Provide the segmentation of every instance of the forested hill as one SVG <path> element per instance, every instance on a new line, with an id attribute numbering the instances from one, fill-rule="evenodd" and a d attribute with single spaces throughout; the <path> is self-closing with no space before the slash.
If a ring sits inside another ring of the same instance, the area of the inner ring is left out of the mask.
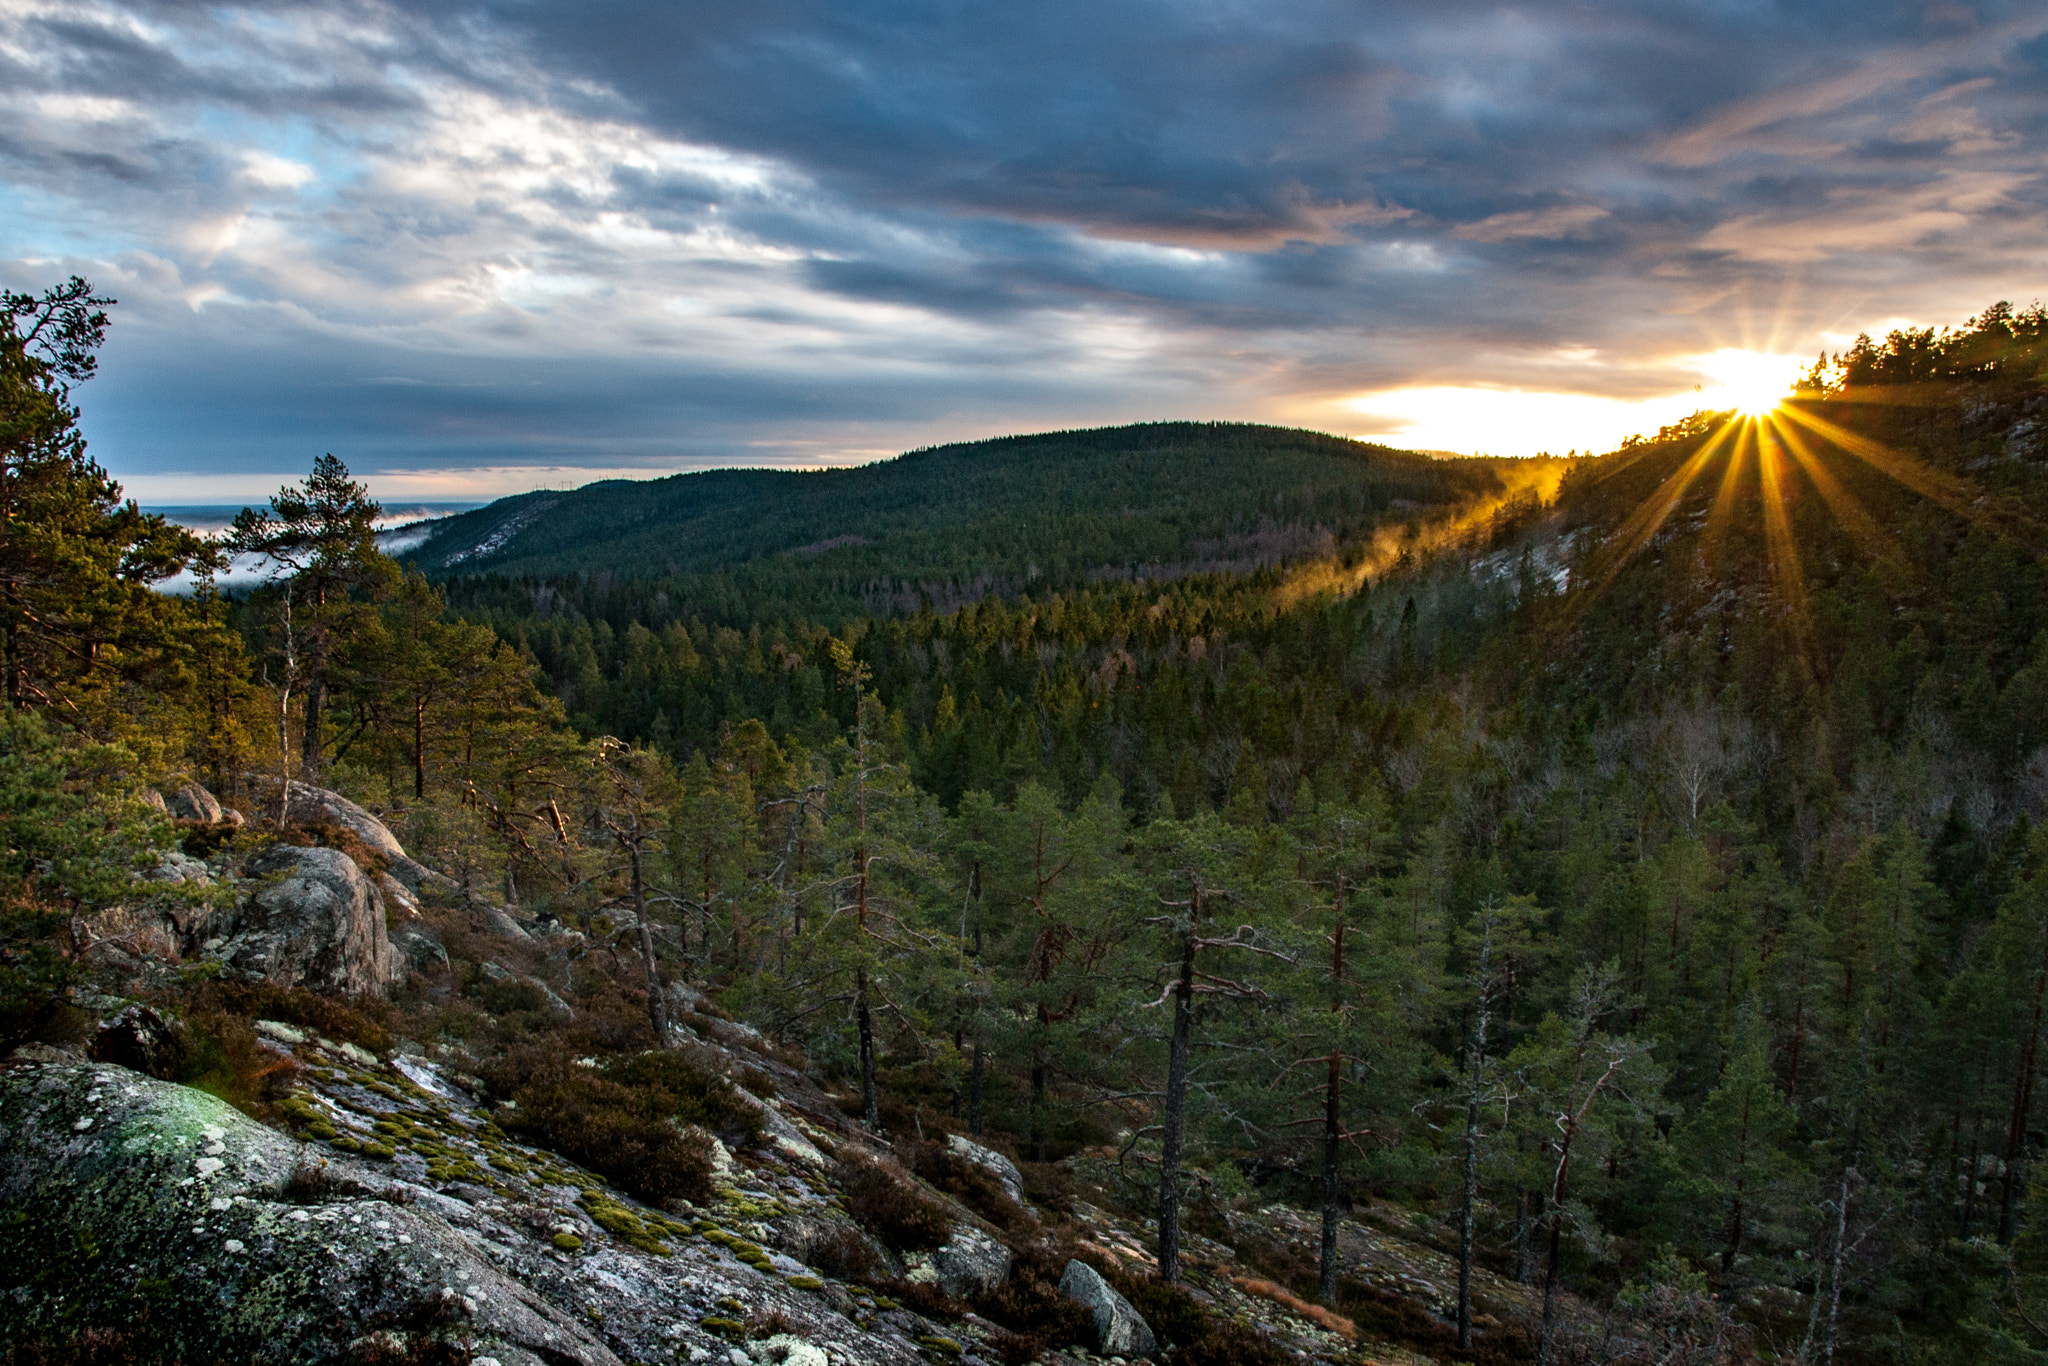
<path id="1" fill-rule="evenodd" d="M 984 596 L 1138 575 L 1159 580 L 1194 571 L 1243 571 L 1332 551 L 1387 516 L 1457 502 L 1498 487 L 1497 461 L 1446 461 L 1312 432 L 1244 424 L 1171 423 L 1011 437 L 925 449 L 869 466 L 817 471 L 719 470 L 644 482 L 606 481 L 571 491 L 526 494 L 447 520 L 412 556 L 427 572 L 546 577 L 594 572 L 636 580 L 686 578 L 685 595 L 708 608 L 727 596 L 758 613 L 764 594 L 822 614 L 954 605 Z"/>
<path id="2" fill-rule="evenodd" d="M 1567 468 L 1433 461 L 1270 428 L 1159 427 L 986 443 L 828 475 L 710 475 L 564 495 L 473 574 L 404 572 L 375 549 L 376 506 L 332 456 L 214 547 L 135 509 L 85 453 L 69 397 L 106 322 L 83 280 L 0 309 L 0 448 L 21 472 L 0 608 L 0 879 L 0 1030 L 42 1048 L 77 1038 L 74 1001 L 135 1001 L 185 1021 L 190 1049 L 148 1064 L 268 1115 L 310 1114 L 255 1033 L 339 1019 L 280 960 L 268 987 L 134 965 L 137 872 L 263 882 L 280 843 L 382 878 L 390 861 L 356 834 L 293 825 L 306 780 L 378 812 L 412 857 L 454 879 L 409 980 L 361 1009 L 475 1080 L 510 1126 L 552 1123 L 648 1191 L 673 1143 L 716 1157 L 657 1058 L 682 1046 L 667 1001 L 708 1030 L 714 1005 L 826 1080 L 920 1177 L 963 1129 L 1029 1159 L 1031 1204 L 1157 1222 L 1128 1284 L 1165 1328 L 1164 1366 L 1274 1366 L 1302 1359 L 1247 1334 L 1207 1346 L 1167 1282 L 1196 1264 L 1346 1316 L 1341 1361 L 2041 1364 L 2048 1341 L 2048 485 L 2048 310 L 1995 306 L 1959 329 L 1861 341 L 1768 415 L 1706 413 Z M 1050 1279 L 1068 1254 L 1018 1242 L 1016 1292 L 914 1301 L 1008 1366 L 1069 1363 Z M 930 1226 L 893 1195 L 863 1207 L 848 1206 L 897 1261 L 870 1286 L 905 1308 Z M 1344 1215 L 1456 1250 L 1459 1275 L 1394 1276 L 1337 1238 Z M 229 601 L 204 577 L 223 552 L 302 555 L 295 576 Z M 162 806 L 196 774 L 238 817 L 172 824 Z M 1289 1218 L 1307 1237 L 1261 1248 L 1247 1215 L 1295 1208 Z M 574 535 L 645 513 L 641 529 L 575 557 Z M 968 1361 L 961 1339 L 918 1328 L 929 1361 Z M 189 599 L 148 591 L 185 564 L 202 574 Z M 0 1264 L 69 1266 L 44 1247 Z"/>

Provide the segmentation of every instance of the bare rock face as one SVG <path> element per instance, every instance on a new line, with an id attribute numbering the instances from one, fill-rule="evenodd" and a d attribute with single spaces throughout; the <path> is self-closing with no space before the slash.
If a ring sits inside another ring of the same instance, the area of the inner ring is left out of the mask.
<path id="1" fill-rule="evenodd" d="M 957 1222 L 947 1242 L 931 1254 L 931 1268 L 941 1289 L 955 1298 L 966 1299 L 996 1291 L 1008 1277 L 1012 1261 L 1009 1249 L 989 1235 L 963 1220 Z"/>
<path id="2" fill-rule="evenodd" d="M 110 1066 L 31 1064 L 0 1071 L 0 1325 L 0 1343 L 55 1339 L 83 1324 L 126 1333 L 164 1359 L 311 1362 L 359 1359 L 367 1349 L 419 1349 L 438 1337 L 470 1336 L 476 1353 L 509 1366 L 617 1366 L 620 1359 L 579 1323 L 493 1264 L 486 1246 L 374 1181 L 311 1180 L 306 1150 L 208 1095 Z"/>
<path id="3" fill-rule="evenodd" d="M 1078 1260 L 1069 1260 L 1058 1288 L 1061 1298 L 1077 1303 L 1089 1312 L 1093 1330 L 1092 1346 L 1099 1355 L 1146 1359 L 1155 1353 L 1157 1345 L 1152 1330 L 1136 1309 L 1090 1266 Z"/>
<path id="4" fill-rule="evenodd" d="M 389 938 L 383 897 L 354 861 L 338 850 L 281 845 L 265 852 L 249 865 L 257 879 L 252 892 L 232 911 L 209 922 L 205 953 L 242 977 L 284 985 L 358 994 L 382 990 L 401 976 L 403 968 Z"/>

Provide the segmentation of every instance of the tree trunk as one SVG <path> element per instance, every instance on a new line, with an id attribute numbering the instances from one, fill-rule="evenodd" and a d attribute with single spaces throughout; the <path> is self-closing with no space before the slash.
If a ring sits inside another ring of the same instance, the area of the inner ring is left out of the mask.
<path id="1" fill-rule="evenodd" d="M 1751 1103 L 1749 1095 L 1745 1093 L 1743 1105 L 1737 1156 L 1737 1177 L 1732 1199 L 1727 1239 L 1720 1259 L 1724 1294 L 1726 1293 L 1743 1231 L 1747 1157 L 1750 1133 Z"/>
<path id="2" fill-rule="evenodd" d="M 984 1075 L 984 1063 L 982 1046 L 977 1039 L 973 1046 L 970 1080 L 968 1115 L 971 1136 L 979 1140 L 982 1133 L 982 1102 Z"/>
<path id="3" fill-rule="evenodd" d="M 1468 1067 L 1468 1103 L 1464 1139 L 1462 1199 L 1460 1225 L 1457 1317 L 1457 1342 L 1459 1351 L 1471 1351 L 1471 1289 L 1475 1249 L 1479 1130 L 1488 1026 L 1490 1018 L 1491 966 L 1491 919 L 1481 945 L 1478 975 L 1479 990 Z"/>
<path id="4" fill-rule="evenodd" d="M 638 929 L 638 937 L 645 969 L 650 1021 L 654 1030 L 658 1048 L 670 1047 L 670 1028 L 664 990 L 660 980 L 657 955 L 648 916 L 643 876 L 642 855 L 638 842 L 629 842 L 627 846 L 631 872 L 631 888 Z"/>
<path id="5" fill-rule="evenodd" d="M 1472 1324 L 1472 1277 L 1474 1265 L 1478 1163 L 1478 1124 L 1480 1109 L 1479 1085 L 1475 1079 L 1469 1100 L 1465 1135 L 1458 1266 L 1457 1349 L 1462 1352 L 1471 1350 Z"/>
<path id="6" fill-rule="evenodd" d="M 1552 1341 L 1555 1300 L 1561 1244 L 1562 1219 L 1560 1210 L 1553 1213 L 1549 1232 L 1546 1269 L 1544 1282 L 1537 1358 L 1539 1366 L 1548 1366 L 1552 1358 Z"/>
<path id="7" fill-rule="evenodd" d="M 1842 1266 L 1846 1251 L 1847 1212 L 1851 1182 L 1855 1174 L 1855 1168 L 1845 1168 L 1842 1179 L 1837 1215 L 1837 1226 L 1831 1266 L 1829 1307 L 1823 1361 L 1831 1364 L 1834 1357 L 1841 1292 Z"/>
<path id="8" fill-rule="evenodd" d="M 880 1133 L 880 1126 L 875 1077 L 872 1015 L 868 995 L 867 975 L 864 966 L 856 969 L 856 1008 L 863 1121 L 873 1132 Z"/>
<path id="9" fill-rule="evenodd" d="M 416 800 L 424 801 L 425 793 L 424 728 L 424 715 L 426 704 L 426 695 L 422 693 L 415 697 L 414 736 L 414 783 Z"/>
<path id="10" fill-rule="evenodd" d="M 2036 976 L 2030 1031 L 2022 1044 L 2015 1078 L 2001 1186 L 1998 1238 L 2000 1245 L 2010 1245 L 2013 1235 L 2013 1204 L 2019 1166 L 2023 1155 L 2043 1017 L 2044 995 L 2048 995 L 2048 955 L 2044 957 Z"/>
<path id="11" fill-rule="evenodd" d="M 1342 1133 L 1341 1118 L 1342 1051 L 1339 1032 L 1327 1061 L 1322 1182 L 1322 1219 L 1318 1295 L 1324 1305 L 1334 1307 L 1336 1298 L 1338 1209 Z M 1336 899 L 1337 924 L 1333 936 L 1332 981 L 1333 985 L 1332 1022 L 1341 1031 L 1343 1001 L 1341 985 L 1344 971 L 1343 889 L 1340 877 Z"/>
<path id="12" fill-rule="evenodd" d="M 316 671 L 308 678 L 304 692 L 304 716 L 302 726 L 302 766 L 309 775 L 316 775 L 320 773 L 323 747 L 321 712 L 324 706 L 325 686 L 323 677 Z"/>
<path id="13" fill-rule="evenodd" d="M 1565 1116 L 1557 1171 L 1546 1209 L 1550 1225 L 1538 1347 L 1538 1366 L 1547 1366 L 1551 1359 L 1555 1298 L 1559 1277 L 1561 1238 L 1573 1145 L 1582 1112 Z M 1585 1103 L 1590 1106 L 1592 1097 Z"/>
<path id="14" fill-rule="evenodd" d="M 1188 1058 L 1192 1016 L 1193 979 L 1197 929 L 1191 925 L 1184 938 L 1178 982 L 1174 991 L 1174 1018 L 1169 1052 L 1160 1176 L 1157 1259 L 1160 1279 L 1169 1285 L 1179 1282 L 1179 1207 L 1184 1115 L 1189 1066 Z M 1199 924 L 1199 896 L 1197 892 L 1194 915 Z"/>
<path id="15" fill-rule="evenodd" d="M 1048 1079 L 1042 1042 L 1034 1041 L 1032 1048 L 1032 1065 L 1028 1072 L 1031 1091 L 1028 1147 L 1033 1161 L 1045 1161 L 1045 1132 L 1046 1098 Z"/>

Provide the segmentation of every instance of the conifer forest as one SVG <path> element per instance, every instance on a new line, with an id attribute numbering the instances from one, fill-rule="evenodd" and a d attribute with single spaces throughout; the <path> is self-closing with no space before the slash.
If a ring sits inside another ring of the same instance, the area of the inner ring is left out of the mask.
<path id="1" fill-rule="evenodd" d="M 823 474 L 719 473 L 519 498 L 437 524 L 394 556 L 379 547 L 377 504 L 332 455 L 211 540 L 139 509 L 88 453 L 78 426 L 114 305 L 76 279 L 0 310 L 0 1050 L 75 1038 L 96 970 L 80 920 L 133 898 L 133 871 L 174 848 L 194 857 L 348 838 L 295 816 L 294 785 L 340 793 L 451 880 L 450 903 L 576 938 L 547 990 L 486 975 L 452 928 L 439 966 L 325 1008 L 451 1051 L 518 1123 L 650 1203 L 687 1189 L 705 1160 L 656 1119 L 719 1126 L 718 1085 L 661 1070 L 684 1008 L 740 1023 L 902 1153 L 951 1132 L 1009 1153 L 1042 1210 L 1081 1174 L 1146 1230 L 1150 1309 L 1222 1242 L 1267 1280 L 1435 1361 L 2048 1362 L 2048 576 L 2048 313 L 1998 303 L 1952 329 L 1896 332 L 1820 358 L 1782 406 L 1760 415 L 1707 411 L 1598 455 L 1448 461 L 1285 428 L 1190 422 L 1004 438 Z M 189 964 L 130 994 L 185 1021 L 182 1050 L 157 1071 L 288 1129 L 296 1102 L 263 1074 L 248 1023 L 280 1000 Z M 1420 1328 L 1353 1284 L 1337 1229 L 1374 1219 L 1448 1258 L 1445 1304 Z M 1300 1210 L 1309 1241 L 1258 1262 L 1232 1211 Z M 241 813 L 234 824 L 178 822 L 149 790 L 189 780 Z M 1474 1301 L 1481 1278 L 1521 1287 L 1517 1319 Z M 1263 1360 L 1212 1335 L 1182 1366 Z"/>

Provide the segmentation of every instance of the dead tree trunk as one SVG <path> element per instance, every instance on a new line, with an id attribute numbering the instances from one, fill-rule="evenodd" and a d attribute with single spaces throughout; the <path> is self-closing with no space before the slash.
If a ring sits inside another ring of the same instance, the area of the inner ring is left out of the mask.
<path id="1" fill-rule="evenodd" d="M 1191 907 L 1191 922 L 1183 940 L 1178 980 L 1173 990 L 1174 1014 L 1169 1052 L 1160 1177 L 1157 1257 L 1160 1280 L 1171 1285 L 1179 1281 L 1179 1208 L 1184 1116 L 1188 1081 L 1194 971 L 1200 915 L 1200 891 L 1197 887 Z"/>

